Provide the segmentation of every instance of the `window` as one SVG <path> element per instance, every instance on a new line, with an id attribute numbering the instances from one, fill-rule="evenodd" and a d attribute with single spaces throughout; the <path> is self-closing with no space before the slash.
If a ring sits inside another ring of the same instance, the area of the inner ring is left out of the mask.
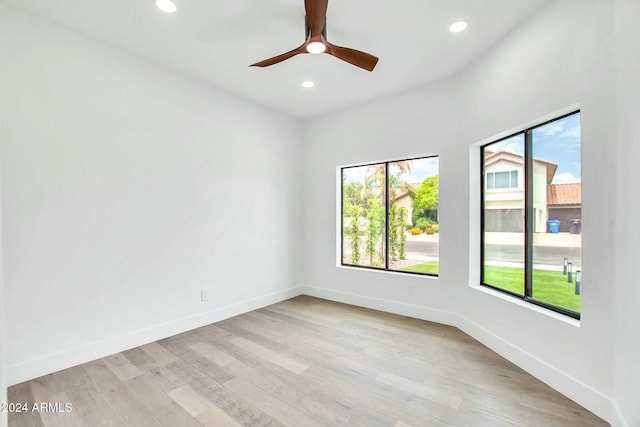
<path id="1" fill-rule="evenodd" d="M 438 156 L 341 168 L 341 226 L 342 230 L 341 251 L 341 264 L 366 268 L 437 276 L 439 271 L 439 165 Z"/>
<path id="2" fill-rule="evenodd" d="M 483 146 L 481 154 L 483 183 L 482 188 L 481 284 L 575 318 L 580 318 L 581 266 L 581 205 L 580 112 L 574 112 Z M 524 180 L 522 186 L 518 184 L 520 175 Z"/>
<path id="3" fill-rule="evenodd" d="M 518 188 L 518 172 L 516 169 L 515 171 L 497 172 L 491 172 L 487 173 L 486 182 L 486 189 L 497 189 Z"/>

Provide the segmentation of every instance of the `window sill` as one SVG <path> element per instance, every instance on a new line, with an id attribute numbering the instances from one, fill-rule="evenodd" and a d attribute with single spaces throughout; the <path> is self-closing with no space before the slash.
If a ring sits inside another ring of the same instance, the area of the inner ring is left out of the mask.
<path id="1" fill-rule="evenodd" d="M 337 264 L 337 267 L 348 270 L 354 270 L 367 272 L 378 273 L 383 273 L 402 276 L 405 277 L 413 277 L 424 278 L 432 280 L 438 280 L 440 275 L 430 275 L 419 273 L 404 272 L 400 271 L 379 269 L 370 267 L 354 266 L 349 265 Z"/>
<path id="2" fill-rule="evenodd" d="M 580 327 L 580 320 L 570 317 L 554 311 L 511 296 L 502 292 L 494 290 L 485 286 L 479 285 L 470 285 L 470 288 L 490 295 L 519 306 L 562 322 L 575 327 Z"/>

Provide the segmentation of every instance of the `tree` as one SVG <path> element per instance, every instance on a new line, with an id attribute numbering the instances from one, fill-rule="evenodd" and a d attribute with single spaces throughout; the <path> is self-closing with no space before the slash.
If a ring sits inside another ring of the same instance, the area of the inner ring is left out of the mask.
<path id="1" fill-rule="evenodd" d="M 380 194 L 382 200 L 386 200 L 386 185 L 385 181 L 386 173 L 386 163 L 380 163 L 368 167 L 365 178 L 366 186 L 371 189 Z M 392 204 L 397 194 L 403 189 L 408 189 L 410 186 L 406 183 L 400 180 L 400 176 L 405 173 L 409 175 L 411 174 L 411 161 L 399 161 L 388 164 L 398 168 L 399 172 L 394 175 L 390 173 L 389 177 L 390 198 L 389 203 Z"/>
<path id="2" fill-rule="evenodd" d="M 391 206 L 389 214 L 388 240 L 389 242 L 389 256 L 392 261 L 396 261 L 398 258 L 398 225 L 397 210 L 397 206 L 394 202 Z"/>
<path id="3" fill-rule="evenodd" d="M 345 211 L 344 213 L 347 214 L 347 207 L 351 205 L 358 205 L 362 204 L 364 191 L 364 185 L 358 182 L 347 182 L 343 181 L 343 204 Z"/>
<path id="4" fill-rule="evenodd" d="M 427 218 L 427 211 L 433 211 L 439 209 L 439 175 L 435 175 L 425 179 L 422 184 L 417 190 L 413 206 L 413 216 L 412 221 L 415 225 L 419 218 Z"/>
<path id="5" fill-rule="evenodd" d="M 359 236 L 360 232 L 359 225 L 360 220 L 361 210 L 360 206 L 356 205 L 351 205 L 349 208 L 350 223 L 348 232 L 350 241 L 351 252 L 351 260 L 353 265 L 358 265 L 360 261 L 360 240 Z"/>
<path id="6" fill-rule="evenodd" d="M 368 226 L 367 224 L 365 250 L 369 257 L 369 263 L 371 266 L 375 266 L 379 265 L 376 255 L 377 244 L 382 237 L 384 226 L 384 208 L 380 199 L 372 198 L 368 206 L 367 213 Z"/>
<path id="7" fill-rule="evenodd" d="M 398 245 L 399 257 L 402 261 L 406 259 L 406 222 L 407 210 L 405 207 L 401 207 L 398 210 L 398 225 L 400 234 L 399 247 Z"/>

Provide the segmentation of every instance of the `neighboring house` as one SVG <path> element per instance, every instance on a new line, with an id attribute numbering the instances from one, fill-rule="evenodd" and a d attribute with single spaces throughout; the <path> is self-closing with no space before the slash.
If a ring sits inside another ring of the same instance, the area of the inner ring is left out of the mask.
<path id="1" fill-rule="evenodd" d="M 485 231 L 518 232 L 524 231 L 524 156 L 508 151 L 498 151 L 494 152 L 486 150 L 485 155 Z M 551 184 L 557 169 L 557 164 L 543 159 L 534 158 L 533 179 L 533 186 L 534 190 L 533 201 L 535 213 L 534 232 L 547 232 L 547 220 L 556 219 L 561 221 L 561 231 L 569 231 L 570 221 L 576 219 L 581 219 L 581 183 L 563 184 Z"/>
<path id="2" fill-rule="evenodd" d="M 413 204 L 413 200 L 408 191 L 404 191 L 395 197 L 394 202 L 398 208 L 398 209 L 402 207 L 406 208 L 407 212 L 407 219 L 406 217 L 407 224 L 412 225 Z M 411 188 L 412 186 L 415 193 L 422 184 L 423 183 L 411 183 Z"/>
<path id="3" fill-rule="evenodd" d="M 560 220 L 560 232 L 569 232 L 571 229 L 571 223 L 576 220 L 581 220 L 581 183 L 568 183 L 564 184 L 552 184 L 547 187 L 547 197 L 548 215 L 549 219 Z"/>

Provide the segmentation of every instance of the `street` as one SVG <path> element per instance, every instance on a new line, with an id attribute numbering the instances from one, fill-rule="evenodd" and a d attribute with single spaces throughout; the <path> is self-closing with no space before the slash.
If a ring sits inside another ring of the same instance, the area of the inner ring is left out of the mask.
<path id="1" fill-rule="evenodd" d="M 565 256 L 571 262 L 574 270 L 581 268 L 581 249 L 577 247 L 541 246 L 534 246 L 534 264 L 562 267 L 564 262 Z M 509 263 L 522 263 L 524 258 L 524 248 L 520 245 L 498 244 L 487 244 L 485 247 L 485 259 L 490 262 Z M 420 255 L 437 257 L 439 244 L 437 241 L 407 240 L 407 254 L 415 253 Z"/>

